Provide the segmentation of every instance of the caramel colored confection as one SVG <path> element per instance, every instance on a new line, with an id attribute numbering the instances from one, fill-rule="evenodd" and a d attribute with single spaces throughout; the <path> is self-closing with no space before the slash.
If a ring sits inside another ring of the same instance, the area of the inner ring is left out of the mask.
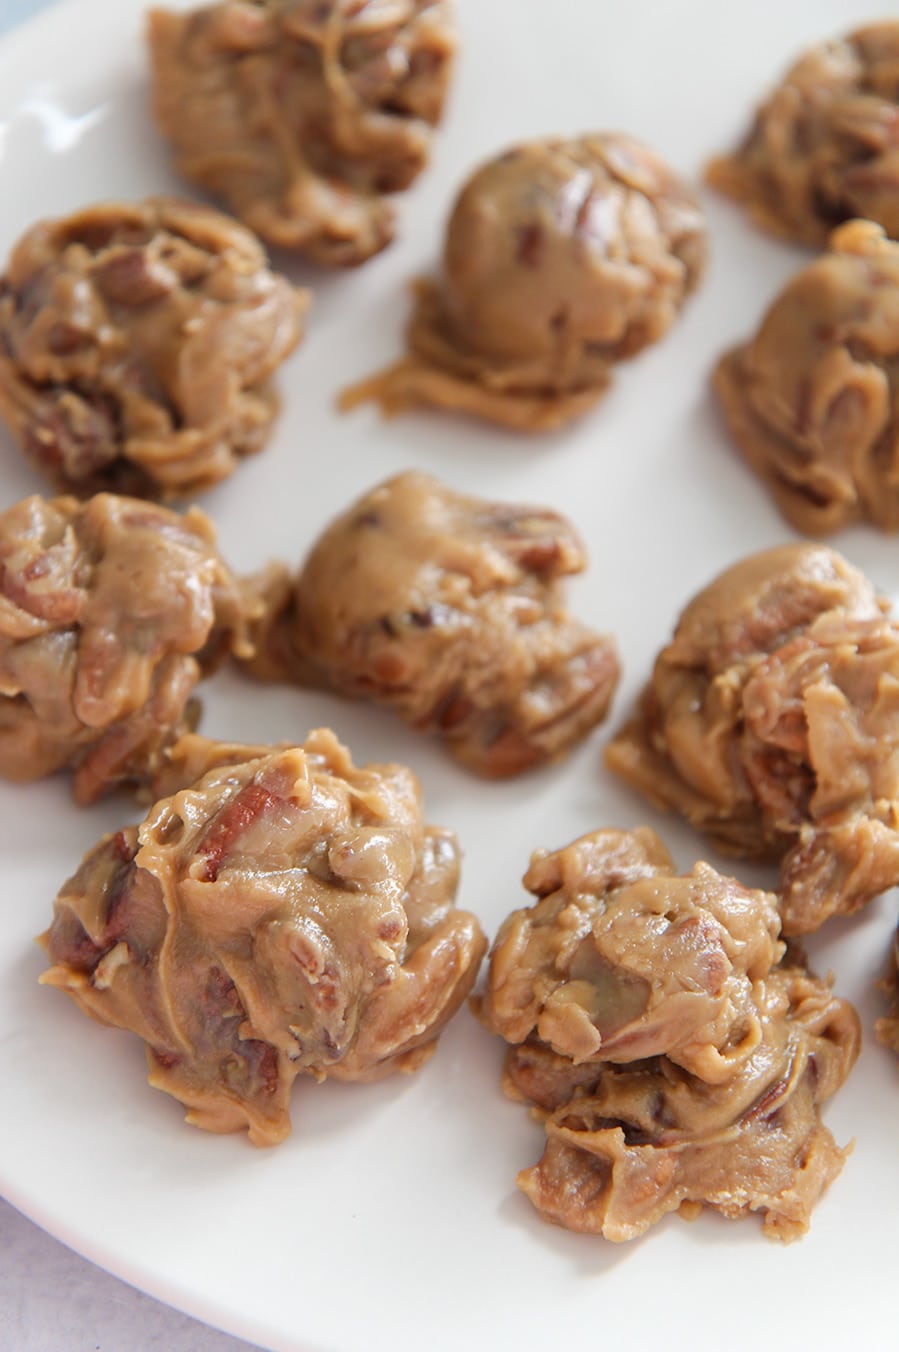
<path id="1" fill-rule="evenodd" d="M 458 847 L 452 833 L 422 824 L 420 789 L 412 773 L 400 764 L 357 767 L 331 732 L 319 729 L 300 747 L 227 747 L 193 738 L 173 755 L 202 773 L 195 784 L 157 802 L 141 824 L 102 839 L 56 899 L 53 923 L 41 940 L 52 964 L 41 980 L 67 992 L 84 1012 L 107 1024 L 133 1031 L 146 1042 L 151 1083 L 185 1104 L 189 1123 L 218 1133 L 246 1129 L 253 1144 L 276 1144 L 290 1133 L 289 1096 L 296 1076 L 367 1081 L 419 1067 L 434 1050 L 437 1035 L 469 993 L 486 946 L 476 918 L 453 907 L 458 875 Z"/>
<path id="2" fill-rule="evenodd" d="M 181 517 L 163 508 L 137 500 L 101 493 L 84 504 L 68 496 L 47 501 L 34 495 L 0 515 L 0 775 L 16 781 L 33 780 L 67 767 L 74 771 L 73 794 L 78 803 L 89 803 L 121 782 L 143 783 L 155 772 L 169 743 L 197 720 L 194 686 L 228 652 L 250 656 L 245 626 L 253 607 L 217 554 L 211 522 L 196 508 Z"/>
<path id="3" fill-rule="evenodd" d="M 858 1054 L 861 1030 L 854 1009 L 805 968 L 780 940 L 775 896 L 747 889 L 701 862 L 687 876 L 678 876 L 656 834 L 646 827 L 633 832 L 599 830 L 556 852 L 535 852 L 523 883 L 538 901 L 506 918 L 493 947 L 481 1016 L 486 1026 L 509 1042 L 504 1082 L 509 1095 L 532 1105 L 547 1134 L 541 1161 L 518 1175 L 518 1184 L 546 1220 L 618 1242 L 637 1237 L 672 1210 L 692 1219 L 705 1205 L 732 1219 L 761 1211 L 767 1236 L 788 1241 L 804 1233 L 817 1198 L 840 1171 L 846 1155 L 820 1120 L 820 1106 L 840 1088 Z"/>
<path id="4" fill-rule="evenodd" d="M 307 296 L 270 271 L 258 241 L 235 221 L 209 208 L 160 197 L 141 203 L 103 203 L 59 220 L 37 223 L 16 244 L 0 283 L 0 412 L 31 462 L 58 488 L 85 496 L 102 488 L 147 497 L 170 497 L 202 490 L 230 475 L 241 459 L 262 449 L 277 407 L 269 379 L 299 341 Z"/>
<path id="5" fill-rule="evenodd" d="M 560 426 L 591 408 L 608 386 L 612 366 L 664 335 L 704 270 L 706 236 L 702 212 L 690 189 L 652 151 L 630 136 L 609 133 L 523 144 L 479 167 L 457 197 L 447 228 L 441 277 L 419 283 L 408 337 L 409 357 L 343 394 L 344 409 L 373 398 L 388 415 L 423 405 L 472 414 L 519 430 L 540 431 Z"/>
<path id="6" fill-rule="evenodd" d="M 892 19 L 863 27 L 844 38 L 825 42 L 804 53 L 757 112 L 748 135 L 735 153 L 712 161 L 707 172 L 708 183 L 745 206 L 758 224 L 788 238 L 822 247 L 832 227 L 855 216 L 879 223 L 891 237 L 899 238 L 899 80 L 899 21 Z"/>
<path id="7" fill-rule="evenodd" d="M 885 615 L 888 607 L 863 575 L 826 546 L 805 543 L 770 549 L 734 565 L 697 596 L 680 616 L 672 642 L 660 652 L 635 716 L 606 747 L 606 765 L 660 806 L 677 810 L 727 854 L 780 862 L 781 916 L 785 935 L 813 932 L 832 914 L 850 914 L 899 881 L 899 626 Z"/>
<path id="8" fill-rule="evenodd" d="M 475 771 L 491 777 L 510 776 L 563 755 L 605 716 L 620 672 L 614 642 L 574 621 L 564 606 L 560 580 L 585 568 L 586 551 L 568 521 L 546 509 L 499 504 L 455 493 L 424 474 L 408 471 L 375 488 L 334 521 L 314 545 L 294 583 L 282 568 L 263 578 L 266 618 L 256 631 L 257 657 L 250 666 L 259 675 L 319 684 L 389 706 L 415 727 L 442 735 L 453 754 Z"/>
<path id="9" fill-rule="evenodd" d="M 890 1013 L 877 1021 L 876 1032 L 879 1039 L 899 1055 L 899 931 L 896 932 L 891 948 L 891 968 L 889 977 L 884 984 L 891 1001 Z"/>
<path id="10" fill-rule="evenodd" d="M 803 269 L 774 301 L 754 339 L 724 355 L 714 375 L 714 386 L 733 438 L 768 488 L 785 517 L 804 534 L 823 534 L 865 518 L 887 531 L 899 530 L 899 364 L 899 245 L 886 239 L 880 226 L 852 220 L 832 234 L 828 252 Z"/>
<path id="11" fill-rule="evenodd" d="M 454 0 L 227 0 L 185 13 L 151 10 L 148 30 L 156 118 L 184 177 L 212 194 L 270 243 L 299 251 L 320 264 L 359 264 L 389 244 L 394 235 L 394 213 L 384 196 L 406 188 L 426 164 L 432 127 L 440 121 L 455 48 Z"/>

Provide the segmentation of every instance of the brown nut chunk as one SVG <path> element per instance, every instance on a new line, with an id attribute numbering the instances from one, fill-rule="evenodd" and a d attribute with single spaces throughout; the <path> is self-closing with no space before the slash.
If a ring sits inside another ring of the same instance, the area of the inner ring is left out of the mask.
<path id="1" fill-rule="evenodd" d="M 891 948 L 891 969 L 889 977 L 884 983 L 884 987 L 891 999 L 891 1009 L 888 1015 L 878 1020 L 876 1024 L 876 1034 L 879 1039 L 899 1055 L 899 930 L 896 931 Z"/>
<path id="2" fill-rule="evenodd" d="M 160 128 L 173 145 L 178 168 L 185 178 L 213 194 L 270 243 L 299 251 L 320 264 L 358 265 L 387 245 L 394 236 L 394 215 L 383 195 L 406 188 L 426 164 L 431 129 L 440 119 L 455 49 L 454 3 L 446 0 L 238 0 L 225 0 L 185 14 L 151 10 L 148 35 L 154 82 L 154 109 Z"/>
<path id="3" fill-rule="evenodd" d="M 400 764 L 357 768 L 329 730 L 317 730 L 300 748 L 229 748 L 224 759 L 216 743 L 208 744 L 210 768 L 194 785 L 156 803 L 142 824 L 101 840 L 58 896 L 51 928 L 40 939 L 53 965 L 41 980 L 67 992 L 81 1009 L 102 1022 L 133 1031 L 146 1041 L 151 1084 L 172 1094 L 188 1108 L 187 1121 L 213 1132 L 247 1129 L 254 1145 L 276 1144 L 288 1135 L 290 1086 L 300 1072 L 318 1079 L 369 1080 L 419 1067 L 435 1048 L 437 1035 L 470 991 L 486 944 L 475 916 L 454 909 L 459 850 L 452 833 L 422 824 L 419 784 Z M 194 739 L 192 762 L 202 762 Z"/>
<path id="4" fill-rule="evenodd" d="M 196 720 L 198 707 L 191 696 L 199 679 L 229 650 L 248 656 L 245 597 L 216 552 L 212 524 L 194 507 L 184 517 L 145 502 L 101 493 L 84 504 L 66 496 L 48 501 L 34 495 L 0 515 L 0 775 L 18 781 L 32 780 L 68 767 L 74 771 L 73 792 L 77 802 L 89 803 L 123 781 L 143 782 L 156 769 L 167 745 Z"/>
<path id="5" fill-rule="evenodd" d="M 884 616 L 888 607 L 863 575 L 825 545 L 797 544 L 761 552 L 728 569 L 685 608 L 670 644 L 660 654 L 636 715 L 606 747 L 606 764 L 660 806 L 679 811 L 723 851 L 745 857 L 780 860 L 781 915 L 785 934 L 810 933 L 834 913 L 850 914 L 899 881 L 899 626 Z"/>
<path id="6" fill-rule="evenodd" d="M 503 153 L 477 170 L 458 195 L 447 230 L 441 279 L 420 283 L 408 337 L 410 358 L 345 393 L 344 408 L 374 398 L 388 414 L 427 404 L 470 413 L 514 428 L 537 431 L 559 426 L 589 409 L 607 388 L 612 365 L 663 336 L 701 275 L 705 256 L 705 228 L 701 209 L 687 186 L 646 146 L 624 134 L 595 134 L 576 139 L 532 142 Z"/>
<path id="7" fill-rule="evenodd" d="M 604 717 L 617 681 L 618 663 L 613 642 L 575 622 L 564 608 L 559 579 L 584 569 L 586 554 L 571 525 L 551 511 L 489 502 L 455 493 L 424 474 L 408 471 L 374 489 L 328 527 L 307 557 L 293 591 L 273 589 L 273 606 L 283 606 L 264 645 L 287 654 L 288 668 L 302 679 L 318 680 L 342 693 L 369 698 L 393 708 L 414 727 L 443 735 L 455 757 L 491 778 L 512 775 L 563 755 Z"/>
<path id="8" fill-rule="evenodd" d="M 802 270 L 776 298 L 753 339 L 723 356 L 714 376 L 715 388 L 734 440 L 771 492 L 783 515 L 801 532 L 821 535 L 866 517 L 885 530 L 899 530 L 899 442 L 896 407 L 899 402 L 899 245 L 887 240 L 879 226 L 855 220 L 833 232 L 827 253 Z"/>
<path id="9" fill-rule="evenodd" d="M 787 1241 L 805 1232 L 814 1203 L 843 1166 L 844 1155 L 820 1120 L 820 1105 L 840 1087 L 859 1052 L 860 1026 L 854 1010 L 793 958 L 783 964 L 775 896 L 743 887 L 702 863 L 680 878 L 657 836 L 646 827 L 635 832 L 597 831 L 558 851 L 535 853 L 524 881 L 538 902 L 509 916 L 494 943 L 481 1018 L 509 1042 L 504 1083 L 508 1093 L 533 1105 L 548 1135 L 540 1163 L 519 1173 L 518 1184 L 546 1220 L 618 1242 L 639 1236 L 671 1210 L 693 1217 L 706 1205 L 731 1218 L 761 1210 L 766 1234 Z"/>
<path id="10" fill-rule="evenodd" d="M 803 54 L 756 113 L 751 130 L 735 153 L 712 161 L 707 172 L 709 184 L 747 207 L 756 223 L 778 234 L 816 246 L 823 245 L 832 227 L 855 216 L 880 223 L 891 237 L 899 237 L 899 146 L 896 133 L 899 117 L 896 72 L 899 61 L 899 20 L 887 20 L 861 28 L 844 38 L 821 43 Z"/>
<path id="11" fill-rule="evenodd" d="M 203 489 L 230 475 L 241 459 L 262 449 L 277 408 L 269 378 L 298 342 L 308 296 L 271 272 L 257 239 L 235 222 L 210 208 L 159 197 L 140 203 L 107 203 L 31 227 L 15 246 L 0 284 L 0 412 L 31 462 L 59 488 L 85 496 L 102 488 L 148 497 L 170 497 Z"/>

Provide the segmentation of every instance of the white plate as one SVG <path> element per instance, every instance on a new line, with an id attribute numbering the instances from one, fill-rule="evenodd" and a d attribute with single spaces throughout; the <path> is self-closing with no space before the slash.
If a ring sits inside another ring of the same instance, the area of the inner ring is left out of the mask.
<path id="1" fill-rule="evenodd" d="M 0 962 L 0 1185 L 17 1206 L 88 1257 L 175 1306 L 277 1350 L 481 1349 L 561 1343 L 566 1336 L 681 1347 L 785 1345 L 814 1330 L 818 1347 L 846 1348 L 860 1333 L 883 1345 L 894 1330 L 894 1257 L 899 1224 L 899 1176 L 895 1148 L 899 1075 L 870 1030 L 882 1001 L 871 984 L 883 966 L 896 906 L 892 895 L 810 945 L 818 969 L 835 969 L 839 991 L 858 1003 L 867 1033 L 863 1057 L 826 1117 L 840 1143 L 855 1137 L 854 1155 L 815 1213 L 809 1236 L 787 1249 L 763 1240 L 758 1223 L 670 1219 L 641 1241 L 620 1247 L 546 1226 L 514 1187 L 514 1173 L 540 1154 L 541 1130 L 499 1092 L 500 1049 L 463 1010 L 420 1075 L 366 1087 L 296 1085 L 293 1138 L 274 1151 L 253 1150 L 242 1137 L 215 1138 L 182 1125 L 180 1105 L 146 1087 L 142 1049 L 135 1039 L 92 1025 L 59 993 L 36 986 L 43 961 L 30 939 L 47 924 L 54 892 L 100 833 L 134 817 L 125 800 L 77 812 L 63 782 L 0 791 L 4 892 Z M 317 295 L 308 338 L 283 374 L 284 411 L 272 446 L 201 503 L 219 523 L 222 551 L 236 569 L 252 569 L 273 554 L 297 560 L 325 521 L 363 489 L 401 469 L 419 465 L 468 492 L 561 507 L 587 537 L 593 566 L 571 589 L 582 618 L 618 634 L 625 671 L 610 726 L 621 721 L 686 598 L 732 560 L 791 535 L 725 439 L 708 396 L 707 374 L 722 346 L 751 330 L 765 304 L 805 255 L 756 233 L 731 206 L 707 197 L 714 254 L 706 282 L 668 339 L 621 370 L 605 403 L 571 431 L 533 442 L 444 417 L 411 417 L 385 425 L 369 409 L 343 419 L 333 413 L 333 391 L 399 352 L 409 280 L 432 264 L 451 194 L 474 162 L 514 140 L 551 132 L 623 127 L 641 136 L 690 176 L 741 132 L 756 97 L 800 47 L 865 19 L 868 5 L 845 0 L 729 6 L 716 1 L 462 0 L 463 46 L 451 106 L 428 173 L 398 204 L 402 230 L 395 246 L 359 271 L 313 278 Z M 0 44 L 0 251 L 33 220 L 97 200 L 176 188 L 166 154 L 149 122 L 139 0 L 69 0 Z M 654 823 L 685 867 L 706 852 L 699 838 L 622 790 L 600 767 L 604 729 L 564 765 L 510 784 L 481 784 L 384 713 L 323 696 L 260 687 L 226 675 L 208 687 L 203 730 L 230 738 L 286 738 L 328 721 L 362 759 L 406 759 L 422 775 L 430 819 L 456 828 L 466 853 L 460 903 L 477 911 L 489 933 L 525 896 L 518 882 L 533 847 L 558 846 L 599 825 Z M 835 542 L 891 595 L 899 593 L 896 541 L 859 529 Z M 40 486 L 4 434 L 2 507 Z M 771 876 L 742 869 L 752 883 Z"/>

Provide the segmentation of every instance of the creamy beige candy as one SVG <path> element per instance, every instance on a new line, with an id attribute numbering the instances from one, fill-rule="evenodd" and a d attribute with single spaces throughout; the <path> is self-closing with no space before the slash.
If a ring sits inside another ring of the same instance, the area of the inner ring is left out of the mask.
<path id="1" fill-rule="evenodd" d="M 318 263 L 359 264 L 391 242 L 395 215 L 385 197 L 407 187 L 426 164 L 432 127 L 440 121 L 456 45 L 454 0 L 224 0 L 186 13 L 151 10 L 148 29 L 156 118 L 184 177 L 214 195 L 270 243 L 301 252 Z"/>
<path id="2" fill-rule="evenodd" d="M 0 412 L 31 462 L 59 488 L 85 496 L 102 488 L 142 496 L 171 497 L 203 489 L 230 475 L 241 459 L 262 449 L 278 406 L 269 379 L 299 341 L 308 296 L 269 270 L 264 252 L 252 234 L 218 211 L 173 199 L 157 198 L 140 203 L 105 203 L 30 228 L 15 246 L 0 282 Z"/>
<path id="3" fill-rule="evenodd" d="M 606 389 L 613 364 L 660 338 L 669 328 L 703 271 L 706 238 L 703 215 L 691 191 L 656 154 L 629 135 L 600 132 L 575 139 L 535 141 L 509 150 L 480 167 L 462 188 L 448 222 L 441 276 L 418 284 L 408 337 L 409 357 L 344 394 L 344 408 L 374 398 L 388 414 L 419 406 L 434 406 L 468 413 L 527 431 L 560 426 L 590 408 Z"/>
<path id="4" fill-rule="evenodd" d="M 853 220 L 832 233 L 828 251 L 798 273 L 774 301 L 754 338 L 723 356 L 714 375 L 715 389 L 733 438 L 768 488 L 785 517 L 801 532 L 823 534 L 865 518 L 885 530 L 899 530 L 899 244 L 886 239 L 880 226 Z"/>
<path id="5" fill-rule="evenodd" d="M 356 766 L 329 730 L 317 730 L 299 747 L 226 747 L 194 738 L 174 751 L 175 761 L 200 773 L 198 781 L 157 802 L 140 825 L 101 839 L 60 892 L 43 944 L 53 965 L 41 980 L 67 992 L 81 1009 L 102 1022 L 134 1032 L 146 1042 L 151 1084 L 167 1091 L 188 1108 L 187 1121 L 216 1133 L 245 1129 L 256 1145 L 276 1144 L 290 1133 L 290 1089 L 298 1074 L 317 1079 L 372 1080 L 396 1071 L 412 1072 L 433 1052 L 439 1031 L 467 997 L 486 946 L 476 917 L 454 908 L 459 851 L 453 834 L 423 823 L 419 785 L 403 765 Z"/>
<path id="6" fill-rule="evenodd" d="M 784 953 L 776 907 L 769 893 L 748 891 L 701 863 L 685 878 L 672 877 L 671 861 L 660 840 L 645 827 L 638 832 L 598 831 L 557 852 L 537 851 L 523 883 L 539 899 L 533 907 L 514 912 L 504 923 L 493 948 L 484 1020 L 491 1031 L 518 1045 L 532 1038 L 576 1065 L 595 1061 L 625 1063 L 663 1054 L 707 1083 L 724 1083 L 751 1057 L 762 1039 L 753 986 Z"/>
<path id="7" fill-rule="evenodd" d="M 681 615 L 672 640 L 660 653 L 636 714 L 606 747 L 606 764 L 659 805 L 679 811 L 723 851 L 744 857 L 779 860 L 782 925 L 787 935 L 815 931 L 830 915 L 851 913 L 899 881 L 899 628 L 867 579 L 832 550 L 817 544 L 796 544 L 761 552 L 731 567 L 694 598 Z"/>
<path id="8" fill-rule="evenodd" d="M 878 1038 L 899 1055 L 899 930 L 892 940 L 890 956 L 890 975 L 884 984 L 891 1000 L 890 1013 L 877 1021 L 876 1030 Z"/>
<path id="9" fill-rule="evenodd" d="M 100 493 L 84 504 L 69 496 L 46 500 L 33 495 L 0 515 L 0 776 L 26 782 L 68 767 L 74 772 L 73 792 L 77 802 L 89 802 L 122 782 L 142 783 L 155 772 L 168 745 L 198 718 L 195 685 L 229 652 L 250 657 L 247 627 L 254 605 L 218 555 L 212 523 L 195 507 L 182 517 L 157 505 Z"/>
<path id="10" fill-rule="evenodd" d="M 532 1105 L 546 1127 L 546 1149 L 538 1164 L 518 1175 L 519 1185 L 546 1220 L 617 1241 L 635 1238 L 673 1209 L 689 1217 L 708 1206 L 731 1218 L 761 1211 L 766 1235 L 788 1241 L 805 1232 L 814 1203 L 843 1166 L 844 1154 L 820 1120 L 820 1105 L 840 1087 L 858 1054 L 861 1028 L 853 1008 L 784 953 L 774 895 L 747 889 L 702 863 L 680 877 L 656 834 L 644 827 L 634 832 L 600 830 L 556 851 L 537 851 L 523 882 L 537 902 L 508 916 L 494 943 L 480 1016 L 487 1027 L 510 1043 L 505 1070 L 506 1091 Z"/>
<path id="11" fill-rule="evenodd" d="M 619 675 L 614 642 L 575 621 L 565 608 L 561 579 L 586 567 L 586 552 L 570 523 L 547 509 L 489 502 L 457 493 L 422 473 L 406 472 L 373 489 L 337 518 L 315 543 L 293 583 L 284 569 L 267 578 L 266 623 L 256 637 L 260 655 L 252 664 L 258 674 L 323 684 L 348 695 L 365 697 L 392 708 L 415 727 L 442 735 L 452 753 L 476 771 L 494 777 L 512 775 L 562 755 L 604 718 Z"/>
<path id="12" fill-rule="evenodd" d="M 756 113 L 748 134 L 735 153 L 712 161 L 706 177 L 713 186 L 747 207 L 756 223 L 787 237 L 820 247 L 834 226 L 855 216 L 877 222 L 894 238 L 899 237 L 899 99 L 899 21 L 892 19 L 868 25 L 844 37 L 816 45 L 801 56 Z"/>

